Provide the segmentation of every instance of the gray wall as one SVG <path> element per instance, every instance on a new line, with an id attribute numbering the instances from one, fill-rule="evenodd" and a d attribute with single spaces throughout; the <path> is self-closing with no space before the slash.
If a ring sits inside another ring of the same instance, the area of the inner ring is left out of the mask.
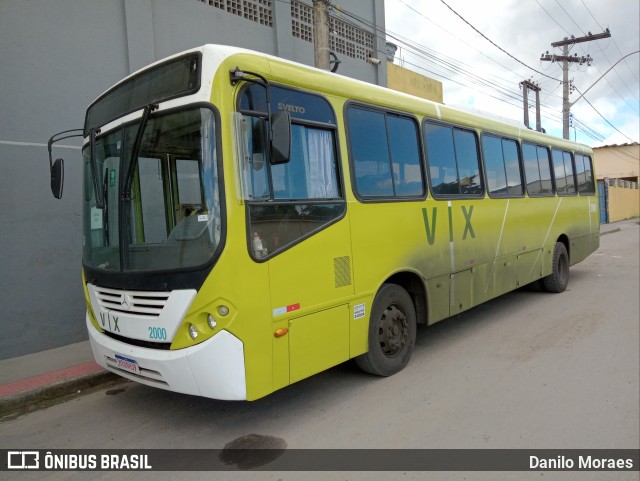
<path id="1" fill-rule="evenodd" d="M 291 36 L 291 9 L 287 0 L 273 0 L 274 27 L 267 27 L 195 0 L 0 0 L 0 233 L 0 333 L 0 359 L 10 358 L 87 339 L 84 321 L 84 302 L 81 284 L 81 179 L 79 139 L 64 140 L 54 151 L 54 157 L 65 157 L 65 190 L 62 200 L 54 200 L 50 192 L 46 142 L 51 135 L 62 130 L 82 127 L 86 107 L 101 93 L 121 78 L 151 62 L 177 52 L 206 43 L 218 43 L 250 48 L 308 64 L 313 65 L 313 44 Z M 339 73 L 374 83 L 386 85 L 386 61 L 377 67 L 360 60 L 339 55 L 341 62 Z M 340 5 L 384 30 L 384 0 L 342 0 Z M 378 38 L 376 48 L 384 52 L 384 38 Z"/>

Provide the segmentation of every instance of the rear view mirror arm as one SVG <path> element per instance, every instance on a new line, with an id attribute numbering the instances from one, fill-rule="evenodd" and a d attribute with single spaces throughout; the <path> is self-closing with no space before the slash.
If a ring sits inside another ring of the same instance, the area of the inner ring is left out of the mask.
<path id="1" fill-rule="evenodd" d="M 52 152 L 52 148 L 53 144 L 66 139 L 76 137 L 83 137 L 84 133 L 83 129 L 71 129 L 54 134 L 49 140 L 47 145 L 48 149 L 49 160 L 50 166 L 50 171 L 53 167 Z M 70 134 L 65 136 L 59 137 L 64 134 Z M 70 132 L 75 132 L 73 134 Z"/>

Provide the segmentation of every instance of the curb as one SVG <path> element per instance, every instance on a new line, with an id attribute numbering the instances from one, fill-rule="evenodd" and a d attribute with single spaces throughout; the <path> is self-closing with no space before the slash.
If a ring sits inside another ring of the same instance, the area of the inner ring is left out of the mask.
<path id="1" fill-rule="evenodd" d="M 50 401 L 112 381 L 121 380 L 120 376 L 105 370 L 94 362 L 90 361 L 86 363 L 43 374 L 6 384 L 0 386 L 0 420 L 10 415 L 20 414 L 30 411 L 34 404 Z"/>

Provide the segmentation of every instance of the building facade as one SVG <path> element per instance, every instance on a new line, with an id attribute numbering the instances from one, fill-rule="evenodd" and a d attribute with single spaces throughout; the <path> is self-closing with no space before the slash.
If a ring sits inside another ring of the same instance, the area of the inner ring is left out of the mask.
<path id="1" fill-rule="evenodd" d="M 594 160 L 599 189 L 600 203 L 600 223 L 608 223 L 640 216 L 640 144 L 634 142 L 633 144 L 611 145 L 594 148 Z"/>
<path id="2" fill-rule="evenodd" d="M 309 65 L 314 63 L 312 0 L 32 0 L 24 2 L 0 0 L 0 85 L 0 161 L 3 169 L 0 178 L 0 269 L 1 273 L 0 299 L 4 314 L 0 317 L 0 359 L 11 358 L 80 341 L 86 339 L 85 310 L 81 284 L 81 260 L 82 250 L 81 201 L 82 184 L 80 143 L 71 139 L 55 146 L 54 157 L 65 157 L 65 191 L 61 201 L 55 201 L 50 192 L 46 142 L 55 132 L 82 127 L 86 106 L 118 80 L 152 62 L 178 52 L 207 43 L 220 43 L 253 49 Z M 370 62 L 369 57 L 385 59 L 384 0 L 342 0 L 341 8 L 330 11 L 330 47 L 340 61 L 339 74 L 386 86 L 387 62 Z"/>

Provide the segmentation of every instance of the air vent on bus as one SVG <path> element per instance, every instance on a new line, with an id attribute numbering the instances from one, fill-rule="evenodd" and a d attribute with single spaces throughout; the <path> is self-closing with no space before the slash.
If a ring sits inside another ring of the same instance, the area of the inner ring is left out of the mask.
<path id="1" fill-rule="evenodd" d="M 95 293 L 101 308 L 105 310 L 125 313 L 131 315 L 154 317 L 159 317 L 168 300 L 170 293 L 166 292 L 142 291 L 130 291 L 120 290 L 95 286 Z"/>
<path id="2" fill-rule="evenodd" d="M 348 256 L 334 258 L 335 285 L 336 289 L 337 288 L 343 287 L 351 285 L 350 257 Z"/>

